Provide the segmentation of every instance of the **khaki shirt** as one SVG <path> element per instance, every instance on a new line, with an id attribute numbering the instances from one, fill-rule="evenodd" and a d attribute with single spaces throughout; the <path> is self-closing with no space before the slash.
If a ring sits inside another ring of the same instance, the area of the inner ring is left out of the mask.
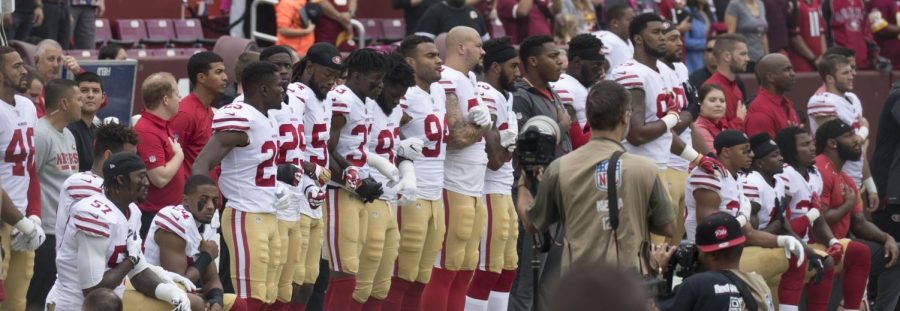
<path id="1" fill-rule="evenodd" d="M 538 230 L 544 231 L 552 224 L 558 222 L 565 226 L 562 269 L 564 273 L 572 264 L 604 262 L 640 270 L 641 244 L 649 239 L 649 225 L 658 226 L 673 222 L 675 216 L 667 193 L 658 176 L 659 170 L 654 163 L 643 157 L 626 153 L 621 156 L 617 178 L 619 202 L 619 225 L 615 237 L 609 223 L 606 176 L 607 161 L 615 151 L 626 151 L 620 143 L 604 138 L 592 138 L 589 142 L 576 150 L 556 160 L 547 167 L 542 178 L 534 204 L 527 212 L 529 218 Z"/>

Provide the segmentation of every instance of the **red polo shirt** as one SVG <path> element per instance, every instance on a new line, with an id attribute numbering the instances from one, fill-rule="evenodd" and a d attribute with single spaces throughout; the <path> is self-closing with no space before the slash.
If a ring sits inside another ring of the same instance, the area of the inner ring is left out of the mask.
<path id="1" fill-rule="evenodd" d="M 752 136 L 761 132 L 767 132 L 770 136 L 774 138 L 779 130 L 788 127 L 788 121 L 798 125 L 800 122 L 792 103 L 784 96 L 779 96 L 761 87 L 760 87 L 757 95 L 750 106 L 745 123 L 744 131 L 747 135 Z"/>
<path id="2" fill-rule="evenodd" d="M 515 17 L 515 11 L 519 4 L 519 0 L 498 0 L 497 5 L 497 13 L 503 24 L 506 34 L 512 38 L 513 44 L 520 44 L 527 36 L 544 35 L 552 35 L 552 21 L 553 15 L 550 10 L 551 5 L 549 0 L 534 0 L 532 8 L 526 17 Z"/>
<path id="3" fill-rule="evenodd" d="M 859 191 L 852 178 L 847 174 L 841 170 L 836 168 L 826 155 L 822 154 L 816 157 L 816 167 L 819 171 L 822 177 L 823 185 L 823 190 L 820 197 L 820 202 L 830 208 L 836 208 L 844 203 L 844 198 L 842 192 L 842 186 L 845 185 L 857 195 L 857 201 L 851 212 L 847 213 L 837 222 L 830 225 L 835 238 L 840 239 L 847 238 L 849 231 L 851 215 L 862 213 L 859 197 Z"/>
<path id="4" fill-rule="evenodd" d="M 148 171 L 163 166 L 174 157 L 175 152 L 169 139 L 174 137 L 168 127 L 168 122 L 144 109 L 139 120 L 134 127 L 140 142 L 137 146 L 137 153 L 145 163 Z M 183 196 L 183 189 L 187 174 L 183 166 L 179 166 L 179 170 L 165 187 L 159 188 L 150 183 L 145 202 L 138 204 L 141 211 L 155 213 L 164 207 L 181 203 Z"/>
<path id="5" fill-rule="evenodd" d="M 719 72 L 716 70 L 704 84 L 714 84 L 722 88 L 723 90 L 726 102 L 726 113 L 723 119 L 726 129 L 743 130 L 744 126 L 743 127 L 744 120 L 737 117 L 736 111 L 739 104 L 743 104 L 744 96 L 740 89 L 736 80 L 730 80 Z"/>
<path id="6" fill-rule="evenodd" d="M 214 114 L 212 108 L 205 106 L 194 93 L 190 93 L 189 95 L 181 100 L 178 113 L 169 121 L 169 128 L 176 139 L 181 144 L 184 151 L 184 166 L 189 173 L 195 160 L 212 135 L 212 120 Z M 218 173 L 218 168 L 209 174 L 212 179 L 217 181 Z"/>

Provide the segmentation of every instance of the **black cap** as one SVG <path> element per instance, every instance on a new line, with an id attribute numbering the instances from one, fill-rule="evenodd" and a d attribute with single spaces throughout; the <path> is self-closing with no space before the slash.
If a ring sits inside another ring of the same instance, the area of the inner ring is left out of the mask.
<path id="1" fill-rule="evenodd" d="M 839 119 L 834 119 L 819 126 L 815 134 L 815 139 L 816 149 L 818 153 L 824 152 L 828 139 L 835 139 L 843 135 L 848 132 L 852 132 L 853 128 Z"/>
<path id="2" fill-rule="evenodd" d="M 766 132 L 762 132 L 750 138 L 751 149 L 753 150 L 754 154 L 754 160 L 760 159 L 768 155 L 776 150 L 778 150 L 778 146 Z"/>
<path id="3" fill-rule="evenodd" d="M 746 238 L 741 231 L 741 227 L 736 218 L 725 212 L 718 212 L 704 218 L 698 225 L 695 236 L 696 244 L 701 251 L 706 252 L 712 252 L 727 248 L 733 247 L 744 243 Z"/>
<path id="4" fill-rule="evenodd" d="M 721 132 L 715 137 L 714 142 L 714 147 L 717 154 L 720 154 L 722 149 L 732 147 L 738 145 L 749 143 L 749 140 L 745 133 L 735 130 L 726 130 Z"/>
<path id="5" fill-rule="evenodd" d="M 130 174 L 132 172 L 147 168 L 140 157 L 133 153 L 127 152 L 121 152 L 112 155 L 111 157 L 104 162 L 103 169 L 103 178 L 107 180 L 113 180 L 118 176 Z"/>
<path id="6" fill-rule="evenodd" d="M 342 67 L 342 60 L 341 55 L 337 48 L 332 44 L 323 42 L 319 42 L 311 46 L 307 52 L 306 57 L 313 63 L 325 66 L 334 69 L 340 70 Z"/>

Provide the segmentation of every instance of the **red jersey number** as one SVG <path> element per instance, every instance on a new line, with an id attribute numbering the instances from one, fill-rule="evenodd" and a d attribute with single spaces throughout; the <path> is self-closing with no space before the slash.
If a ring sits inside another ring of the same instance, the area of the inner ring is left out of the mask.
<path id="1" fill-rule="evenodd" d="M 275 164 L 290 164 L 299 165 L 299 159 L 295 158 L 288 162 L 287 157 L 288 152 L 292 150 L 297 149 L 300 144 L 301 140 L 300 136 L 292 124 L 281 124 L 279 127 L 279 135 L 282 139 L 278 149 L 278 153 Z"/>
<path id="2" fill-rule="evenodd" d="M 386 156 L 388 160 L 392 163 L 396 163 L 396 156 L 393 148 L 395 141 L 396 137 L 399 137 L 399 128 L 395 128 L 392 132 L 388 130 L 382 130 L 377 137 L 378 141 L 375 149 L 376 153 L 383 156 Z"/>
<path id="3" fill-rule="evenodd" d="M 361 167 L 366 164 L 367 160 L 367 154 L 366 156 L 365 146 L 368 140 L 368 133 L 370 129 L 363 124 L 358 124 L 351 130 L 350 134 L 355 136 L 358 135 L 362 135 L 362 139 L 358 147 L 358 154 L 351 153 L 346 156 L 347 161 L 352 165 L 357 167 Z"/>
<path id="4" fill-rule="evenodd" d="M 12 176 L 25 176 L 26 168 L 32 166 L 35 149 L 33 142 L 33 128 L 27 128 L 24 135 L 23 134 L 22 129 L 16 129 L 13 133 L 12 137 L 5 152 L 4 161 L 8 163 L 13 163 L 12 172 Z"/>
<path id="5" fill-rule="evenodd" d="M 441 120 L 435 114 L 429 114 L 424 121 L 424 130 L 426 138 L 430 142 L 434 143 L 434 147 L 427 147 L 423 148 L 423 156 L 433 158 L 440 156 L 442 149 L 442 145 L 445 140 L 447 135 L 446 130 L 442 124 Z"/>
<path id="6" fill-rule="evenodd" d="M 268 158 L 258 165 L 255 179 L 257 186 L 266 187 L 275 187 L 275 176 L 274 172 L 267 174 L 265 170 L 267 168 L 272 167 L 275 161 L 276 151 L 277 149 L 275 143 L 272 141 L 267 141 L 262 144 L 261 151 L 264 155 L 272 154 Z"/>
<path id="7" fill-rule="evenodd" d="M 311 140 L 310 144 L 311 148 L 322 151 L 321 152 L 322 157 L 320 158 L 314 155 L 310 155 L 310 161 L 313 163 L 323 167 L 328 167 L 328 149 L 326 140 L 322 136 L 322 134 L 326 133 L 327 129 L 325 124 L 314 124 L 312 130 Z"/>

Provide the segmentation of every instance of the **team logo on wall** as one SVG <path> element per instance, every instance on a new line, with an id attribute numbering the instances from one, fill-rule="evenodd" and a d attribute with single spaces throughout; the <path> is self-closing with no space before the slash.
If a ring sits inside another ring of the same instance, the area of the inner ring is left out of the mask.
<path id="1" fill-rule="evenodd" d="M 608 190 L 608 174 L 609 160 L 607 159 L 602 161 L 597 165 L 595 173 L 595 183 L 597 188 L 604 191 Z M 621 159 L 619 159 L 616 166 L 616 184 L 617 188 L 622 183 L 621 172 L 622 166 Z"/>

